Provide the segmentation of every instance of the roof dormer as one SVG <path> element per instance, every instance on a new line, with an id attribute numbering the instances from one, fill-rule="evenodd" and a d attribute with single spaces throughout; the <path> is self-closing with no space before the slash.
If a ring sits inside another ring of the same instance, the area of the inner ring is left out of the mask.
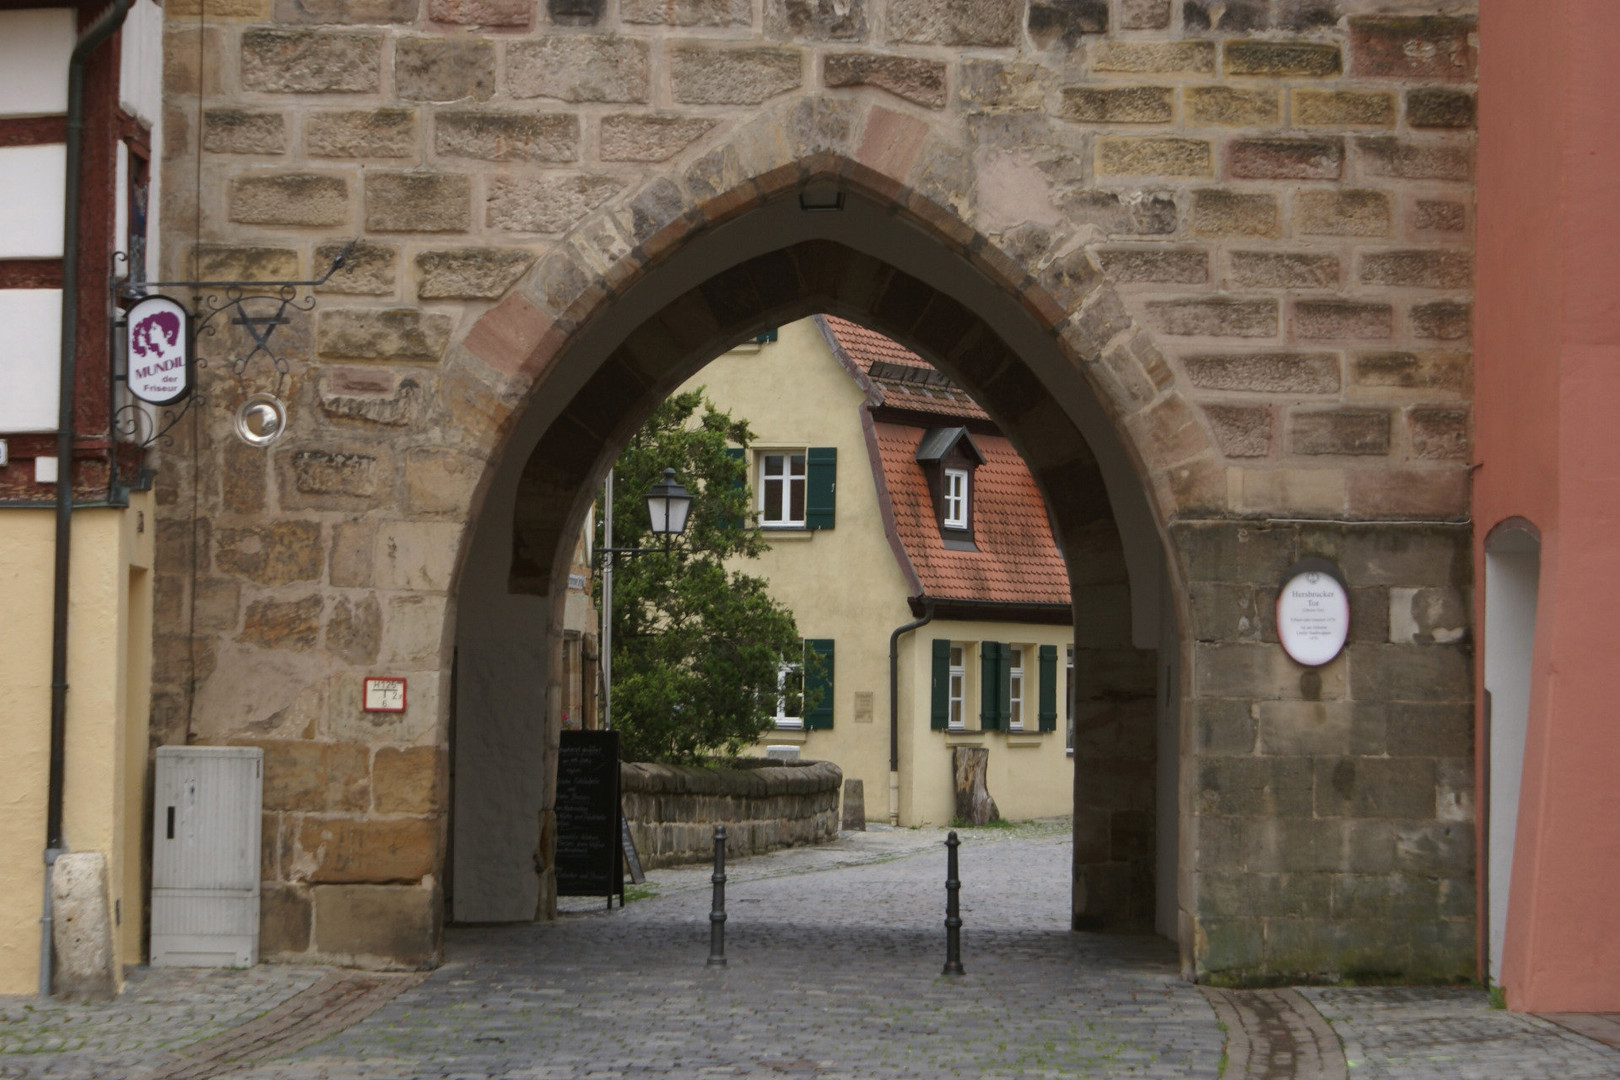
<path id="1" fill-rule="evenodd" d="M 974 476 L 976 470 L 986 460 L 965 426 L 929 429 L 920 441 L 915 456 L 926 477 L 942 539 L 947 548 L 961 550 L 977 550 L 974 540 L 973 511 L 976 500 Z"/>

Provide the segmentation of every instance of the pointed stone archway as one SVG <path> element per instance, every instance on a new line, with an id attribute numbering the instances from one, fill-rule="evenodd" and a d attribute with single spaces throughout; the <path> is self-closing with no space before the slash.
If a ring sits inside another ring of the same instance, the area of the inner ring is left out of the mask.
<path id="1" fill-rule="evenodd" d="M 554 52 L 606 48 L 595 31 L 439 42 L 387 29 L 287 30 L 212 27 L 255 107 L 309 118 L 307 174 L 215 156 L 201 170 L 224 198 L 223 259 L 319 257 L 333 227 L 363 219 L 369 246 L 342 299 L 319 312 L 289 381 L 296 429 L 268 459 L 235 449 L 215 418 L 160 474 L 160 575 L 184 591 L 158 613 L 157 738 L 260 743 L 267 748 L 266 953 L 269 957 L 410 966 L 434 961 L 438 947 L 457 633 L 473 623 L 468 583 L 492 575 L 543 646 L 519 658 L 540 672 L 540 752 L 557 730 L 543 687 L 557 680 L 551 627 L 567 555 L 596 478 L 656 397 L 724 345 L 794 313 L 828 309 L 871 323 L 939 363 L 978 395 L 1032 462 L 1069 551 L 1106 495 L 1130 599 L 1103 663 L 1159 645 L 1157 662 L 1099 704 L 1136 707 L 1147 688 L 1177 750 L 1158 782 L 1179 820 L 1173 913 L 1189 974 L 1230 979 L 1370 971 L 1428 976 L 1466 973 L 1473 950 L 1468 743 L 1450 719 L 1468 704 L 1467 644 L 1426 640 L 1409 615 L 1420 595 L 1466 591 L 1465 481 L 1452 449 L 1457 408 L 1407 409 L 1413 398 L 1453 400 L 1467 361 L 1443 350 L 1466 334 L 1467 252 L 1366 250 L 1389 241 L 1391 209 L 1410 187 L 1438 214 L 1467 187 L 1466 136 L 1250 138 L 1194 80 L 1336 79 L 1353 45 L 1341 26 L 1301 42 L 1110 40 L 1090 73 L 1109 85 L 1071 94 L 1002 59 L 961 58 L 951 94 L 921 102 L 884 86 L 900 59 L 836 89 L 803 89 L 785 50 L 669 44 L 680 104 L 709 69 L 781 76 L 750 108 L 715 108 L 699 156 L 619 157 L 600 171 L 507 162 L 500 136 L 434 105 L 434 169 L 401 170 L 330 164 L 396 144 L 345 142 L 350 116 L 304 103 L 354 89 L 273 64 L 279 50 L 354 58 L 357 83 L 396 57 L 386 96 L 430 77 L 453 89 L 502 56 L 503 95 L 554 97 L 535 67 Z M 1362 613 L 1346 655 L 1322 670 L 1300 671 L 1275 646 L 1267 612 L 1279 572 L 1304 553 L 1338 559 Z M 1106 814 L 1075 893 L 1080 916 L 1136 904 Z M 1389 67 L 1389 34 L 1428 35 L 1470 55 L 1462 22 L 1356 25 L 1353 47 Z M 1148 75 L 1151 124 L 1193 125 L 1188 136 L 1110 134 L 1111 103 Z M 410 676 L 410 712 L 383 719 L 358 711 L 359 677 L 379 671 Z M 538 261 L 512 285 L 521 261 L 433 250 L 447 231 L 524 244 Z M 1316 123 L 1358 132 L 1361 114 L 1328 93 Z M 811 187 L 845 192 L 843 211 L 807 214 L 798 199 Z M 165 204 L 185 223 L 186 171 L 169 170 Z M 403 293 L 391 237 L 418 254 Z M 1455 76 L 1390 68 L 1357 77 L 1455 80 Z M 1028 51 L 1019 29 L 987 48 Z M 498 128 L 529 119 L 470 108 Z M 420 140 L 409 123 L 389 136 L 408 150 Z M 1081 49 L 1052 69 L 1083 75 Z"/>

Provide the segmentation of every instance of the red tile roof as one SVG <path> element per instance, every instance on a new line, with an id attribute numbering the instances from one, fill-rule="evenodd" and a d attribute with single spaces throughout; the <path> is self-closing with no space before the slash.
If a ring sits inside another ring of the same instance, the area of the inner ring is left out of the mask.
<path id="1" fill-rule="evenodd" d="M 1043 498 L 1021 456 L 1003 435 L 976 432 L 972 438 L 986 460 L 974 471 L 970 495 L 975 551 L 946 549 L 922 465 L 916 459 L 917 448 L 930 427 L 955 427 L 964 419 L 990 420 L 975 401 L 923 358 L 881 334 L 844 319 L 823 315 L 821 319 L 847 361 L 877 390 L 869 408 L 926 414 L 919 424 L 873 421 L 876 454 L 872 464 L 889 495 L 891 539 L 905 551 L 925 597 L 941 600 L 1068 606 L 1071 602 L 1066 564 L 1054 541 Z"/>
<path id="2" fill-rule="evenodd" d="M 988 419 L 987 415 L 974 400 L 922 357 L 881 334 L 844 319 L 825 315 L 816 317 L 823 320 L 844 354 L 875 387 L 883 405 L 895 409 L 934 414 L 942 417 Z"/>
<path id="3" fill-rule="evenodd" d="M 1067 605 L 1071 602 L 1065 561 L 1054 542 L 1044 502 L 1023 459 L 1004 436 L 975 434 L 974 440 L 987 460 L 974 471 L 970 494 L 975 551 L 950 550 L 945 547 L 922 466 L 915 459 L 916 449 L 927 428 L 878 421 L 874 425 L 878 455 L 892 510 L 894 531 L 907 554 L 927 597 L 1002 603 Z"/>

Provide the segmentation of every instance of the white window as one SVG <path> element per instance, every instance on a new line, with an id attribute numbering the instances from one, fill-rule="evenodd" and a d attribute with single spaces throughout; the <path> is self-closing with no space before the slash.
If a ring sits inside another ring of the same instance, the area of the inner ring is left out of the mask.
<path id="1" fill-rule="evenodd" d="M 1009 701 L 1008 730 L 1023 730 L 1024 671 L 1023 658 L 1026 650 L 1021 646 L 1014 645 L 1009 647 Z"/>
<path id="2" fill-rule="evenodd" d="M 964 470 L 946 469 L 944 473 L 944 508 L 943 523 L 946 527 L 966 529 L 968 525 L 968 473 Z"/>
<path id="3" fill-rule="evenodd" d="M 950 648 L 948 710 L 948 728 L 958 730 L 964 727 L 964 703 L 966 695 L 966 650 L 964 645 L 953 642 Z"/>
<path id="4" fill-rule="evenodd" d="M 1066 727 L 1065 748 L 1072 753 L 1074 746 L 1073 675 L 1074 677 L 1074 648 L 1072 644 L 1067 647 L 1066 669 L 1064 687 Z"/>
<path id="5" fill-rule="evenodd" d="M 777 728 L 799 729 L 803 727 L 803 668 L 801 663 L 784 662 L 778 665 L 775 713 L 771 718 Z"/>
<path id="6" fill-rule="evenodd" d="M 806 454 L 802 451 L 796 452 L 780 451 L 776 452 L 764 452 L 759 455 L 759 518 L 761 526 L 778 527 L 804 526 L 806 495 Z"/>

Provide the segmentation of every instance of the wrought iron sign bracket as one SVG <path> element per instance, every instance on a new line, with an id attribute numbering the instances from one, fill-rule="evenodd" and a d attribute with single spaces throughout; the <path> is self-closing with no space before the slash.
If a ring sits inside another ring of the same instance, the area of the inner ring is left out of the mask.
<path id="1" fill-rule="evenodd" d="M 279 399 L 290 366 L 271 346 L 275 329 L 289 323 L 291 313 L 313 311 L 317 301 L 313 293 L 299 294 L 322 286 L 344 267 L 358 242 L 357 238 L 349 240 L 320 277 L 303 280 L 267 281 L 242 281 L 230 280 L 118 281 L 115 272 L 112 291 L 115 326 L 127 327 L 124 305 L 157 298 L 161 289 L 188 290 L 191 294 L 186 331 L 186 354 L 189 366 L 205 367 L 207 362 L 196 355 L 199 338 L 216 335 L 222 316 L 245 331 L 252 345 L 245 353 L 230 360 L 231 372 L 240 382 L 254 359 L 262 353 L 277 374 L 275 394 L 256 394 L 248 404 L 256 404 L 254 413 L 237 417 L 237 431 L 250 445 L 267 446 L 281 430 L 243 434 L 243 427 L 268 417 L 284 427 L 286 412 Z M 201 395 L 190 391 L 191 375 L 190 367 L 184 399 L 171 409 L 166 401 L 158 403 L 161 419 L 155 419 L 147 399 L 132 401 L 116 409 L 113 420 L 115 431 L 148 447 L 166 435 Z M 125 254 L 116 252 L 113 261 L 127 261 Z M 129 381 L 127 375 L 114 375 L 115 380 Z M 138 438 L 148 428 L 152 432 L 144 438 Z"/>

